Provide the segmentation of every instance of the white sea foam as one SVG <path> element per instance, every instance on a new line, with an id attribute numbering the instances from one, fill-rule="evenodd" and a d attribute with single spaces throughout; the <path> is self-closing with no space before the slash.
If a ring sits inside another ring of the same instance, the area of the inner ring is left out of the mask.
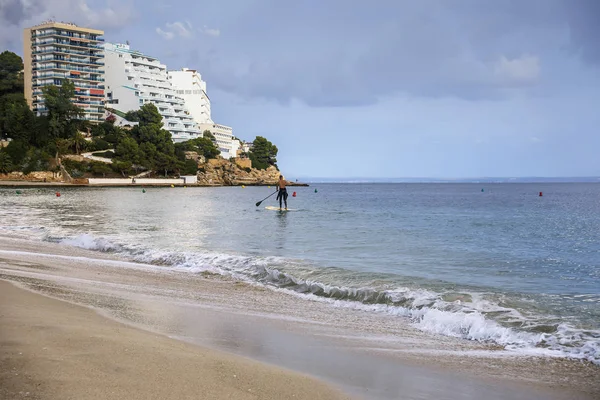
<path id="1" fill-rule="evenodd" d="M 103 238 L 98 238 L 86 234 L 72 238 L 62 239 L 60 243 L 92 250 L 119 252 L 139 263 L 169 266 L 176 270 L 198 273 L 207 272 L 224 275 L 253 284 L 259 284 L 303 298 L 328 303 L 335 307 L 351 308 L 365 312 L 373 312 L 408 318 L 415 327 L 427 332 L 475 341 L 495 343 L 503 346 L 510 351 L 531 355 L 564 356 L 587 360 L 600 365 L 600 331 L 585 331 L 562 323 L 554 333 L 532 332 L 504 326 L 496 320 L 486 317 L 486 313 L 495 312 L 523 322 L 528 320 L 518 310 L 504 307 L 482 297 L 481 293 L 470 293 L 463 298 L 452 301 L 443 301 L 443 294 L 421 288 L 397 288 L 393 290 L 380 290 L 368 287 L 350 287 L 331 285 L 305 279 L 283 272 L 279 268 L 286 264 L 286 260 L 274 257 L 265 258 L 216 253 L 171 252 L 119 245 Z"/>
<path id="2" fill-rule="evenodd" d="M 105 251 L 118 251 L 120 247 L 103 238 L 96 238 L 91 235 L 87 234 L 83 234 L 72 238 L 66 238 L 60 241 L 60 243 L 72 246 L 90 250 Z"/>

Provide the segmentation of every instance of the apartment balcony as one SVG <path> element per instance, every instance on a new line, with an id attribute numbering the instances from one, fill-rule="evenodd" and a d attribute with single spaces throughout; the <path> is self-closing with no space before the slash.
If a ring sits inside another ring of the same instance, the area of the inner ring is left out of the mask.
<path id="1" fill-rule="evenodd" d="M 182 101 L 178 99 L 174 98 L 169 98 L 167 97 L 163 100 L 166 102 L 173 104 L 178 104 L 182 103 Z"/>
<path id="2" fill-rule="evenodd" d="M 95 105 L 104 105 L 104 102 L 102 101 L 93 101 L 81 100 L 77 99 L 73 101 L 76 104 Z"/>
<path id="3" fill-rule="evenodd" d="M 102 94 L 93 94 L 84 92 L 76 91 L 75 90 L 75 95 L 81 97 L 88 97 L 93 99 L 95 98 L 99 98 L 104 99 L 106 95 Z"/>
<path id="4" fill-rule="evenodd" d="M 100 51 L 104 49 L 103 45 L 99 45 L 89 44 L 89 45 L 78 42 L 74 43 L 72 41 L 68 41 L 56 39 L 48 39 L 50 40 L 45 40 L 31 43 L 34 46 L 43 46 L 47 45 L 64 46 L 80 48 Z"/>
<path id="5" fill-rule="evenodd" d="M 54 65 L 49 65 L 47 66 L 38 66 L 33 68 L 33 72 L 34 71 L 57 70 L 87 72 L 95 74 L 102 74 L 106 71 L 102 70 L 93 68 L 79 67 L 73 66 L 75 67 L 59 66 L 61 67 Z"/>
<path id="6" fill-rule="evenodd" d="M 67 79 L 73 82 L 77 86 L 81 87 L 78 82 L 82 81 L 91 82 L 102 82 L 106 81 L 102 78 L 83 77 L 79 75 L 72 75 L 66 74 L 62 75 L 57 73 L 56 74 L 42 75 L 38 76 L 34 76 L 34 79 L 55 78 L 63 79 Z M 96 86 L 91 86 L 94 87 Z"/>
<path id="7" fill-rule="evenodd" d="M 99 115 L 103 115 L 105 112 L 106 111 L 102 108 L 103 109 L 91 108 L 83 108 L 84 113 L 89 114 Z"/>
<path id="8" fill-rule="evenodd" d="M 45 49 L 43 50 L 34 50 L 31 54 L 42 54 L 51 53 L 75 55 L 82 55 L 87 57 L 96 58 L 104 58 L 104 53 L 100 52 L 85 51 L 81 51 L 62 49 Z"/>
<path id="9" fill-rule="evenodd" d="M 32 38 L 56 37 L 68 38 L 72 40 L 80 40 L 92 42 L 103 42 L 106 40 L 101 37 L 92 38 L 88 36 L 90 35 L 82 36 L 70 35 L 65 31 L 58 31 L 54 30 L 56 31 L 52 31 L 40 33 L 34 31 L 32 34 Z"/>
<path id="10" fill-rule="evenodd" d="M 105 89 L 105 85 L 95 85 L 83 84 L 76 82 L 74 82 L 76 88 L 98 89 Z M 43 87 L 51 85 L 54 85 L 59 87 L 63 86 L 60 84 L 56 84 L 52 81 L 48 82 L 40 83 L 32 83 L 34 88 L 38 87 Z M 67 78 L 61 77 L 56 77 L 59 79 L 65 79 Z"/>
<path id="11" fill-rule="evenodd" d="M 129 62 L 135 66 L 135 64 L 147 66 L 156 68 L 161 69 L 163 69 L 164 65 L 159 62 L 158 60 L 149 60 L 145 58 L 137 57 L 133 57 L 133 55 L 131 59 Z"/>
<path id="12" fill-rule="evenodd" d="M 74 64 L 78 64 L 100 66 L 104 66 L 106 63 L 98 61 L 93 61 L 90 59 L 81 58 L 83 59 L 74 58 L 70 57 L 71 58 L 64 58 L 64 56 L 54 55 L 52 57 L 36 59 L 33 60 L 34 63 L 54 62 L 58 62 Z"/>

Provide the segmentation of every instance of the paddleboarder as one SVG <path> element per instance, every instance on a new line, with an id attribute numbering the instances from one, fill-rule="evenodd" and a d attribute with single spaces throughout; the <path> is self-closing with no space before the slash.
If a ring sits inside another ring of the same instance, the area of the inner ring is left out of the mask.
<path id="1" fill-rule="evenodd" d="M 288 195 L 287 191 L 286 186 L 288 182 L 284 180 L 282 175 L 280 175 L 279 180 L 277 184 L 277 192 L 278 190 L 277 198 L 275 198 L 279 200 L 280 208 L 281 210 L 282 206 L 282 199 L 285 205 L 285 209 L 287 210 L 287 201 Z"/>

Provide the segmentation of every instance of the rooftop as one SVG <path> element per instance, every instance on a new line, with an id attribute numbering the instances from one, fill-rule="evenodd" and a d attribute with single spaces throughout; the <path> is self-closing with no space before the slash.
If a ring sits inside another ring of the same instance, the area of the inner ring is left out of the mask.
<path id="1" fill-rule="evenodd" d="M 65 22 L 61 21 L 59 22 L 52 20 L 47 20 L 39 24 L 34 26 L 29 29 L 57 28 L 68 30 L 82 32 L 99 35 L 104 35 L 104 31 L 100 30 L 82 27 L 70 22 Z"/>

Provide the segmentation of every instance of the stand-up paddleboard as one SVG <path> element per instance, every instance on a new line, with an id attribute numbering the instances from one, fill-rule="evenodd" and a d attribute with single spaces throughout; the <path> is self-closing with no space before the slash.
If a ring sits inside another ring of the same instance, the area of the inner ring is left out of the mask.
<path id="1" fill-rule="evenodd" d="M 285 208 L 281 208 L 272 206 L 268 206 L 264 208 L 268 210 L 282 211 L 297 211 L 296 209 L 292 209 L 288 208 L 287 210 Z"/>

